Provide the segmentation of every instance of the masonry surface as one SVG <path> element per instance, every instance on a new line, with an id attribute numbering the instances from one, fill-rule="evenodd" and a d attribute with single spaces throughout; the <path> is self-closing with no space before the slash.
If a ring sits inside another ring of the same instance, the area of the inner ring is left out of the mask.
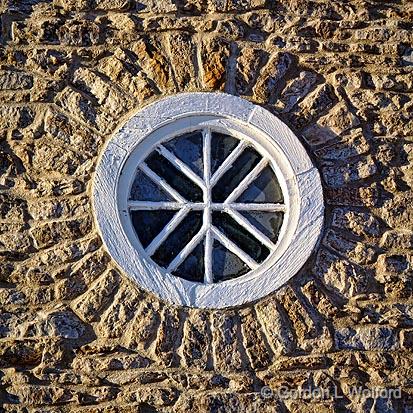
<path id="1" fill-rule="evenodd" d="M 413 6 L 410 1 L 363 1 L 167 0 L 1 0 L 0 66 L 0 404 L 5 412 L 348 412 L 411 412 L 413 408 L 413 276 L 413 120 Z M 137 287 L 113 262 L 103 246 L 94 221 L 91 198 L 94 170 L 105 143 L 130 114 L 151 102 L 184 91 L 224 91 L 263 106 L 284 121 L 301 140 L 322 176 L 326 208 L 325 226 L 320 246 L 300 272 L 278 291 L 256 303 L 228 310 L 197 310 L 171 306 Z M 264 388 L 309 386 L 336 390 L 340 397 L 317 400 L 266 398 L 259 393 Z M 401 388 L 401 397 L 377 398 L 351 393 L 352 386 Z"/>

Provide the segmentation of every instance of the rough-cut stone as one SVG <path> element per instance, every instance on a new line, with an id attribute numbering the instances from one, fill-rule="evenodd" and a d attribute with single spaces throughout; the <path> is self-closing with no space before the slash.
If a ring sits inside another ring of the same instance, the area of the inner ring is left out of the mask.
<path id="1" fill-rule="evenodd" d="M 277 95 L 285 83 L 284 78 L 294 62 L 291 55 L 286 53 L 277 53 L 269 58 L 268 62 L 262 69 L 260 75 L 254 88 L 254 98 L 263 103 L 266 102 L 273 103 L 276 101 Z"/>
<path id="2" fill-rule="evenodd" d="M 89 289 L 86 293 L 78 298 L 72 305 L 73 310 L 79 317 L 88 322 L 99 320 L 101 314 L 110 304 L 114 292 L 118 286 L 119 280 L 119 275 L 114 271 L 110 271 L 110 272 L 101 276 Z"/>
<path id="3" fill-rule="evenodd" d="M 133 288 L 128 288 L 125 286 L 117 292 L 112 303 L 101 317 L 97 329 L 103 337 L 120 337 L 123 333 L 133 318 L 139 302 L 139 292 Z"/>
<path id="4" fill-rule="evenodd" d="M 220 38 L 211 38 L 213 39 L 208 39 L 203 42 L 201 51 L 202 67 L 202 80 L 203 84 L 207 89 L 218 90 L 223 90 L 226 80 L 226 76 L 227 64 L 230 51 L 228 43 Z"/>
<path id="5" fill-rule="evenodd" d="M 317 74 L 307 71 L 302 71 L 297 78 L 288 83 L 284 90 L 281 93 L 279 101 L 276 105 L 277 109 L 285 113 L 289 112 L 298 103 L 312 90 L 317 81 Z"/>
<path id="6" fill-rule="evenodd" d="M 385 248 L 395 249 L 395 250 L 399 249 L 403 249 L 410 250 L 413 248 L 413 231 L 406 230 L 400 229 L 402 230 L 393 230 L 387 231 L 383 234 L 380 245 Z"/>
<path id="7" fill-rule="evenodd" d="M 71 266 L 69 270 L 66 269 L 67 277 L 57 282 L 55 286 L 55 293 L 57 298 L 64 300 L 73 299 L 84 293 L 89 285 L 106 270 L 109 259 L 101 250 L 88 256 L 82 261 L 75 265 Z"/>
<path id="8" fill-rule="evenodd" d="M 413 14 L 411 1 L 383 2 L 224 0 L 5 0 L 1 3 L 0 102 L 0 410 L 7 412 L 61 413 L 208 412 L 409 412 L 413 409 L 411 385 L 413 330 L 413 211 L 413 118 L 412 35 L 409 27 Z M 129 114 L 166 95 L 197 91 L 220 91 L 240 95 L 272 111 L 290 126 L 305 146 L 321 174 L 326 204 L 324 229 L 317 250 L 296 276 L 271 296 L 245 306 L 217 311 L 174 308 L 144 291 L 138 291 L 106 253 L 91 215 L 93 176 L 104 145 Z M 341 397 L 319 400 L 266 398 L 264 385 L 276 390 L 312 387 L 336 390 Z M 353 386 L 403 389 L 400 398 L 367 397 L 352 393 Z"/>
<path id="9" fill-rule="evenodd" d="M 372 214 L 366 212 L 355 210 L 348 208 L 336 208 L 333 213 L 333 225 L 337 227 L 351 232 L 359 236 L 370 237 L 377 237 L 381 232 L 381 224 L 379 220 Z"/>
<path id="10" fill-rule="evenodd" d="M 170 51 L 171 62 L 175 77 L 175 80 L 180 90 L 187 90 L 197 86 L 195 73 L 196 55 L 196 47 L 190 35 L 184 33 L 180 34 L 171 34 L 167 39 Z"/>
<path id="11" fill-rule="evenodd" d="M 347 328 L 337 330 L 335 336 L 335 344 L 338 349 L 354 349 L 374 351 L 381 350 L 394 350 L 398 348 L 399 344 L 398 338 L 395 331 L 386 327 L 364 327 L 355 329 Z"/>
<path id="12" fill-rule="evenodd" d="M 175 366 L 179 364 L 178 355 L 176 350 L 180 345 L 182 337 L 182 332 L 180 326 L 180 321 L 181 315 L 179 310 L 171 309 L 165 309 L 161 321 L 155 345 L 155 353 L 162 365 L 169 366 Z"/>
<path id="13" fill-rule="evenodd" d="M 244 346 L 253 369 L 259 369 L 267 367 L 271 361 L 272 352 L 269 345 L 267 344 L 263 334 L 260 330 L 260 326 L 257 318 L 257 314 L 252 312 L 247 312 L 242 315 L 241 323 L 242 327 L 242 332 L 244 339 Z"/>
<path id="14" fill-rule="evenodd" d="M 136 7 L 140 11 L 144 12 L 148 12 L 156 14 L 168 13 L 177 11 L 177 6 L 174 1 L 170 0 L 166 0 L 161 2 L 154 0 L 139 0 Z"/>
<path id="15" fill-rule="evenodd" d="M 350 239 L 344 237 L 339 233 L 331 229 L 326 235 L 323 241 L 324 245 L 335 251 L 341 255 L 346 256 L 352 261 L 356 263 L 361 265 L 370 264 L 375 261 L 377 253 L 377 249 L 372 246 L 364 243 L 354 241 Z"/>
<path id="16" fill-rule="evenodd" d="M 104 132 L 113 128 L 113 119 L 106 113 L 95 107 L 92 101 L 88 99 L 70 87 L 66 87 L 57 97 L 57 104 L 70 114 L 94 128 L 95 128 L 101 132 Z"/>
<path id="17" fill-rule="evenodd" d="M 23 72 L 10 71 L 6 71 L 1 73 L 0 78 L 0 89 L 7 90 L 30 89 L 33 85 L 33 76 L 30 75 Z"/>
<path id="18" fill-rule="evenodd" d="M 79 153 L 93 156 L 96 155 L 102 143 L 102 138 L 88 129 L 79 125 L 78 123 L 59 113 L 51 108 L 45 115 L 44 127 L 46 132 L 55 139 L 56 144 L 64 144 Z"/>
<path id="19" fill-rule="evenodd" d="M 371 146 L 364 136 L 362 130 L 358 128 L 353 129 L 343 136 L 339 138 L 341 140 L 336 144 L 336 138 L 338 138 L 335 134 L 331 134 L 331 130 L 325 129 L 321 130 L 317 128 L 307 128 L 304 133 L 305 140 L 311 144 L 317 145 L 322 142 L 326 143 L 314 151 L 314 152 L 318 158 L 322 160 L 326 164 L 330 164 L 335 161 L 345 161 L 367 153 L 371 150 Z M 325 142 L 325 140 L 329 141 L 331 137 L 331 142 Z"/>
<path id="20" fill-rule="evenodd" d="M 67 175 L 74 175 L 81 167 L 84 164 L 85 160 L 82 156 L 74 153 L 66 147 L 47 144 L 40 142 L 36 142 L 36 145 L 34 149 L 34 155 L 32 159 L 33 168 L 41 171 L 56 172 Z"/>
<path id="21" fill-rule="evenodd" d="M 45 221 L 51 219 L 63 219 L 61 218 L 70 219 L 85 215 L 90 212 L 90 208 L 89 199 L 86 197 L 80 196 L 82 197 L 76 197 L 72 199 L 54 199 L 38 200 L 30 202 L 27 209 L 32 218 L 37 221 Z"/>
<path id="22" fill-rule="evenodd" d="M 319 314 L 317 310 L 311 307 L 306 299 L 291 289 L 285 290 L 280 298 L 281 303 L 284 308 L 293 328 L 297 341 L 298 346 L 307 351 L 315 347 L 316 346 L 319 351 L 326 352 L 332 347 L 332 340 L 328 329 L 325 324 L 325 321 L 321 314 Z"/>
<path id="23" fill-rule="evenodd" d="M 290 354 L 295 348 L 295 340 L 293 331 L 285 313 L 282 312 L 282 310 L 277 302 L 273 300 L 268 300 L 257 308 L 257 314 L 262 323 L 268 341 L 272 349 L 276 355 Z"/>
<path id="24" fill-rule="evenodd" d="M 80 339 L 86 333 L 86 329 L 82 322 L 70 311 L 58 311 L 43 315 L 41 313 L 41 319 L 38 328 L 43 335 L 50 337 L 60 337 L 73 340 Z"/>
<path id="25" fill-rule="evenodd" d="M 153 342 L 156 338 L 158 327 L 160 323 L 160 315 L 161 307 L 159 302 L 143 301 L 140 306 L 136 311 L 136 316 L 132 323 L 126 336 L 126 343 L 127 347 L 141 349 L 147 349 Z"/>
<path id="26" fill-rule="evenodd" d="M 139 67 L 129 55 L 121 49 L 117 49 L 114 55 L 101 60 L 98 66 L 99 72 L 105 75 L 119 86 L 125 92 L 134 96 L 140 103 L 154 94 L 154 87 L 150 83 L 146 74 Z"/>
<path id="27" fill-rule="evenodd" d="M 149 38 L 145 37 L 132 44 L 130 49 L 136 56 L 138 65 L 143 68 L 150 79 L 152 79 L 159 90 L 165 91 L 169 91 L 174 88 L 170 66 L 162 49 L 160 41 L 155 38 Z"/>
<path id="28" fill-rule="evenodd" d="M 58 28 L 57 34 L 59 42 L 64 45 L 71 46 L 88 46 L 100 44 L 102 40 L 101 37 L 103 37 L 102 29 L 99 25 L 94 22 L 90 20 L 80 20 L 72 19 L 74 20 L 69 20 L 64 24 Z"/>
<path id="29" fill-rule="evenodd" d="M 97 102 L 100 109 L 109 114 L 115 118 L 117 117 L 131 105 L 125 95 L 123 95 L 117 90 L 102 79 L 94 72 L 86 68 L 80 68 L 75 71 L 73 78 L 73 81 L 77 88 L 87 94 L 91 95 Z"/>
<path id="30" fill-rule="evenodd" d="M 254 85 L 258 75 L 261 68 L 264 64 L 267 58 L 266 54 L 263 50 L 250 48 L 245 48 L 241 50 L 241 51 L 237 59 L 237 72 L 235 81 L 236 81 L 237 90 L 240 95 L 246 95 L 251 93 L 252 86 Z"/>
<path id="31" fill-rule="evenodd" d="M 370 291 L 374 291 L 374 283 L 373 278 L 369 271 L 362 268 L 337 255 L 332 254 L 330 251 L 321 249 L 318 254 L 316 263 L 317 267 L 317 272 L 322 279 L 326 286 L 336 293 L 348 298 L 354 296 Z"/>
<path id="32" fill-rule="evenodd" d="M 219 370 L 223 371 L 230 370 L 240 370 L 243 366 L 243 361 L 241 351 L 242 344 L 239 340 L 239 330 L 240 326 L 238 317 L 232 313 L 227 314 L 219 312 L 214 313 L 213 326 L 213 337 L 214 359 L 214 367 Z"/>
<path id="33" fill-rule="evenodd" d="M 44 348 L 44 343 L 40 342 L 41 341 L 26 339 L 28 340 L 5 341 L 0 344 L 0 368 L 5 368 L 15 366 L 17 365 L 21 367 L 35 367 L 41 363 L 42 355 Z"/>
<path id="34" fill-rule="evenodd" d="M 288 117 L 295 127 L 300 128 L 318 118 L 334 106 L 336 98 L 332 86 L 328 84 L 324 84 L 319 86 L 302 100 L 292 114 L 291 113 Z M 341 121 L 340 117 L 337 121 L 339 125 Z"/>
<path id="35" fill-rule="evenodd" d="M 338 167 L 329 167 L 323 168 L 322 172 L 327 185 L 334 188 L 340 187 L 352 182 L 354 182 L 368 178 L 375 174 L 377 171 L 377 166 L 372 158 L 367 158 L 367 159 L 360 161 L 356 163 Z"/>
<path id="36" fill-rule="evenodd" d="M 105 371 L 137 369 L 145 368 L 150 366 L 151 362 L 150 360 L 138 354 L 130 354 L 119 352 L 113 352 L 108 355 L 104 353 L 90 354 L 79 354 L 73 361 L 72 366 L 76 371 L 94 374 L 100 373 Z"/>
<path id="37" fill-rule="evenodd" d="M 211 368 L 212 362 L 212 355 L 210 350 L 211 342 L 211 334 L 208 316 L 205 312 L 195 311 L 189 314 L 184 326 L 182 349 L 183 360 L 186 366 L 190 368 L 207 369 Z"/>
<path id="38" fill-rule="evenodd" d="M 81 238 L 91 231 L 91 221 L 89 217 L 85 217 L 85 218 L 66 221 L 48 223 L 32 229 L 32 235 L 38 248 L 44 248 L 49 247 L 62 240 L 69 240 Z"/>

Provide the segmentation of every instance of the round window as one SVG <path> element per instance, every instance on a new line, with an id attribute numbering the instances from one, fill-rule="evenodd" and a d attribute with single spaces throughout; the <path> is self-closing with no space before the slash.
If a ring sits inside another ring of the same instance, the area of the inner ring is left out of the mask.
<path id="1" fill-rule="evenodd" d="M 275 290 L 296 273 L 308 258 L 318 239 L 323 222 L 323 206 L 320 179 L 304 149 L 288 127 L 267 111 L 242 99 L 224 94 L 194 93 L 166 98 L 145 108 L 130 119 L 107 145 L 97 170 L 94 189 L 95 213 L 103 239 L 110 253 L 124 271 L 142 287 L 175 304 L 199 307 L 218 308 L 237 305 L 257 299 Z"/>

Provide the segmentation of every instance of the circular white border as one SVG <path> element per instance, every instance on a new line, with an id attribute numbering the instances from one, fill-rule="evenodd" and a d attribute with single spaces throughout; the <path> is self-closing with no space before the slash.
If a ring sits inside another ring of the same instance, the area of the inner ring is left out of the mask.
<path id="1" fill-rule="evenodd" d="M 104 242 L 110 254 L 130 278 L 143 288 L 174 304 L 203 308 L 220 308 L 236 306 L 262 298 L 277 289 L 298 272 L 309 257 L 317 243 L 322 230 L 324 211 L 322 188 L 319 174 L 298 139 L 286 125 L 268 111 L 241 98 L 221 93 L 186 93 L 164 98 L 144 108 L 131 117 L 107 144 L 103 152 L 95 174 L 93 197 L 95 217 Z M 288 203 L 288 224 L 284 228 L 280 243 L 266 265 L 239 278 L 212 284 L 196 283 L 165 273 L 140 251 L 132 240 L 130 230 L 125 229 L 124 221 L 127 214 L 118 186 L 125 165 L 137 146 L 143 144 L 149 150 L 157 139 L 163 140 L 162 135 L 166 130 L 179 131 L 178 124 L 202 126 L 202 119 L 215 123 L 219 127 L 231 129 L 260 144 L 270 155 L 270 159 L 275 161 L 283 177 L 280 181 L 286 184 Z"/>

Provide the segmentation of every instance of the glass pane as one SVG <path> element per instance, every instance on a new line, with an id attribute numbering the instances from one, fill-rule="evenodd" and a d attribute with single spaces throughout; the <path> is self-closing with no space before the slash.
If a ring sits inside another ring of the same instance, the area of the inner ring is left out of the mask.
<path id="1" fill-rule="evenodd" d="M 250 211 L 248 212 L 244 211 L 240 211 L 241 214 L 259 230 L 271 240 L 275 243 L 277 241 L 278 237 L 283 221 L 284 212 Z"/>
<path id="2" fill-rule="evenodd" d="M 203 211 L 190 211 L 177 227 L 161 245 L 151 258 L 161 266 L 166 268 L 170 263 L 182 250 L 196 234 L 200 229 L 202 225 L 202 219 Z"/>
<path id="3" fill-rule="evenodd" d="M 141 171 L 139 169 L 131 188 L 130 197 L 131 200 L 150 201 L 172 201 L 172 198 L 167 195 L 163 190 Z"/>
<path id="4" fill-rule="evenodd" d="M 224 202 L 226 199 L 255 166 L 258 164 L 262 157 L 252 148 L 246 148 L 234 162 L 227 172 L 225 173 L 217 183 L 212 190 L 212 198 L 213 202 Z"/>
<path id="5" fill-rule="evenodd" d="M 263 245 L 246 229 L 238 224 L 234 219 L 224 212 L 214 211 L 212 214 L 212 223 L 218 228 L 232 241 L 240 248 L 252 258 L 259 263 L 263 262 L 266 259 L 270 252 L 268 248 Z"/>
<path id="6" fill-rule="evenodd" d="M 195 282 L 203 282 L 204 276 L 204 242 L 200 242 L 197 246 L 193 251 L 178 268 L 173 274 L 174 275 L 187 280 Z"/>
<path id="7" fill-rule="evenodd" d="M 212 259 L 212 265 L 213 281 L 216 282 L 224 281 L 230 279 L 239 277 L 245 274 L 250 271 L 250 268 L 241 260 L 234 254 L 225 248 L 222 244 L 215 240 L 213 244 Z"/>
<path id="8" fill-rule="evenodd" d="M 158 210 L 135 210 L 131 212 L 131 217 L 133 226 L 143 247 L 146 248 L 151 242 L 161 231 L 166 225 L 173 217 L 176 213 L 176 211 Z"/>
<path id="9" fill-rule="evenodd" d="M 192 202 L 202 202 L 203 198 L 203 191 L 196 184 L 177 169 L 174 165 L 157 152 L 153 152 L 146 160 L 147 165 L 157 174 L 186 199 Z"/>
<path id="10" fill-rule="evenodd" d="M 235 148 L 239 143 L 240 141 L 235 138 L 231 136 L 222 134 L 217 132 L 213 132 L 211 138 L 211 173 L 213 174 L 219 167 L 228 156 Z"/>
<path id="11" fill-rule="evenodd" d="M 199 130 L 198 132 L 188 133 L 173 139 L 163 145 L 172 152 L 179 158 L 197 174 L 201 177 L 203 177 L 203 138 L 202 134 Z"/>
<path id="12" fill-rule="evenodd" d="M 267 166 L 263 170 L 260 174 L 241 195 L 236 202 L 243 203 L 283 203 L 284 201 L 282 191 L 278 181 L 274 172 L 271 167 Z"/>

